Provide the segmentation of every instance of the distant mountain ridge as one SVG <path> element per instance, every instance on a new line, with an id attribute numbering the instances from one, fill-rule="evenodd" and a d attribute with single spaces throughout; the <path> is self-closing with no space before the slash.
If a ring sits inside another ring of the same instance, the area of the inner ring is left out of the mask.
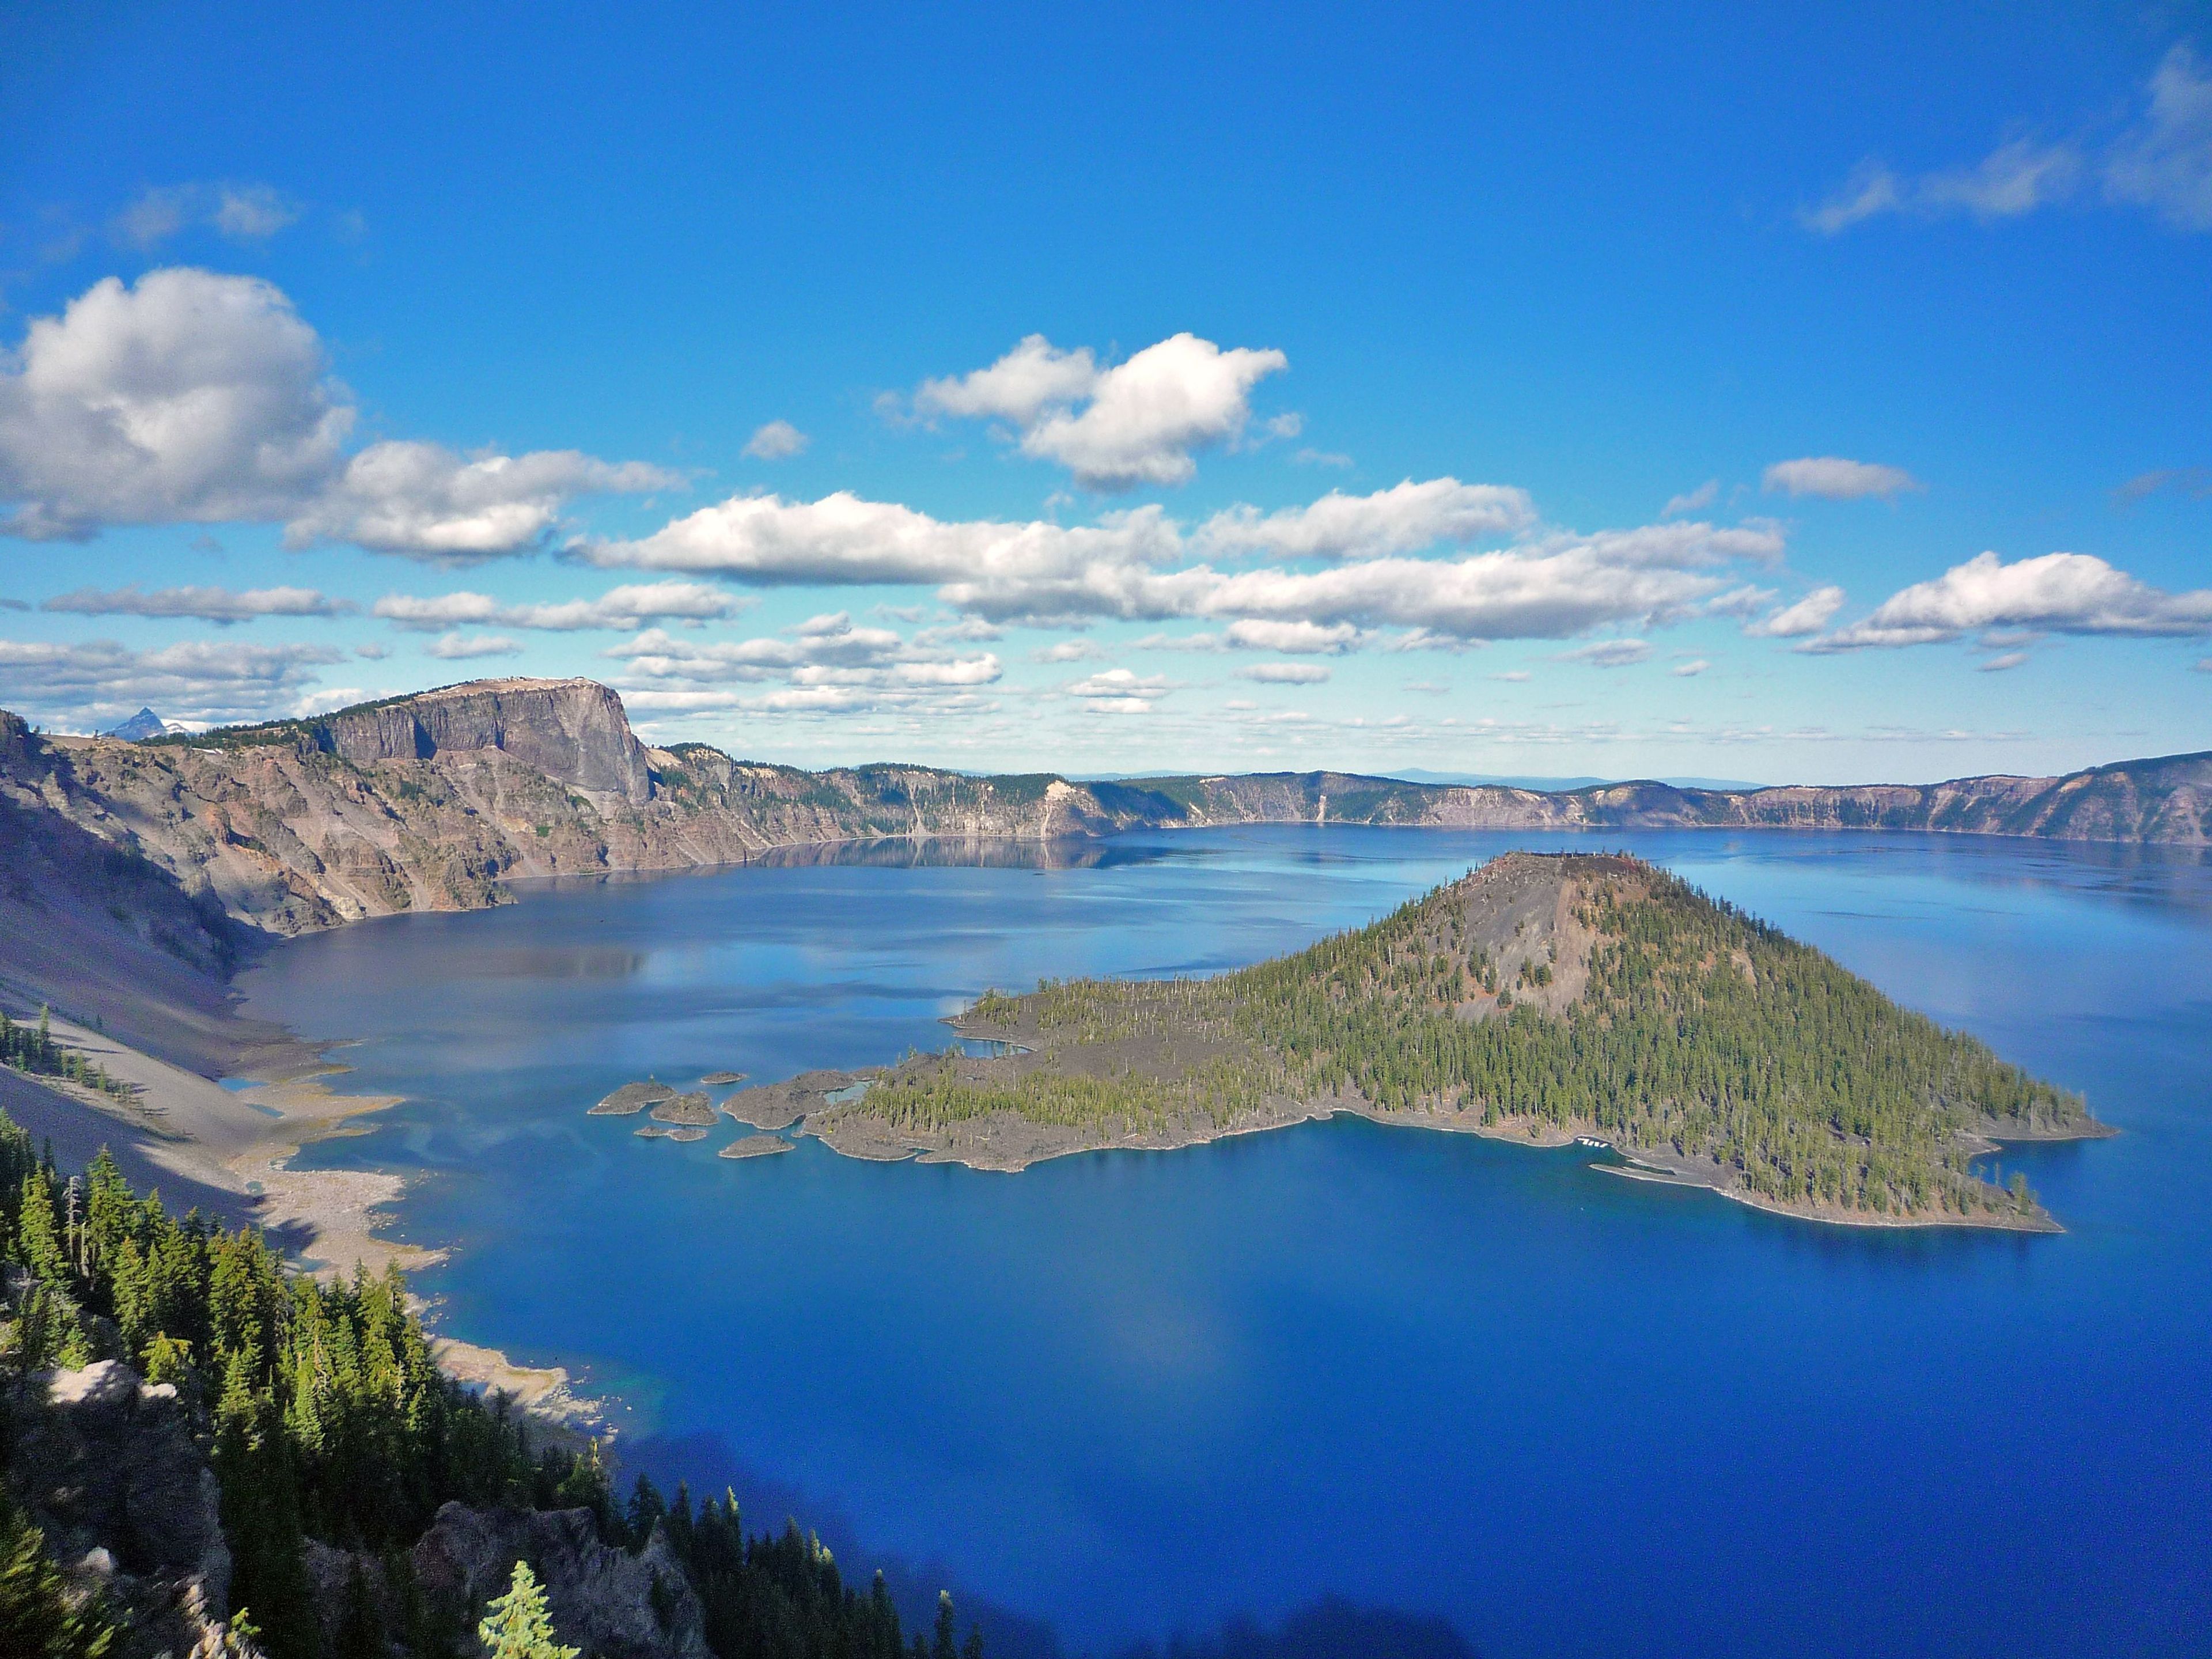
<path id="1" fill-rule="evenodd" d="M 1053 839 L 1128 830 L 1265 823 L 1325 823 L 1530 830 L 1691 828 L 1912 830 L 2202 847 L 2212 843 L 2212 752 L 2122 763 L 2054 778 L 1982 776 L 1930 785 L 1796 786 L 1729 792 L 1639 781 L 1552 792 L 1499 785 L 1433 784 L 1333 772 L 1155 777 L 1075 783 L 1052 773 L 984 777 L 890 763 L 816 772 L 739 760 L 703 744 L 653 748 L 638 739 L 614 690 L 592 681 L 511 678 L 473 682 L 303 719 L 130 741 L 37 735 L 18 717 L 0 712 L 0 797 L 21 824 L 46 814 L 75 834 L 151 862 L 204 915 L 215 905 L 252 929 L 282 936 L 408 909 L 465 909 L 502 902 L 508 879 L 728 865 L 776 847 L 890 837 Z"/>

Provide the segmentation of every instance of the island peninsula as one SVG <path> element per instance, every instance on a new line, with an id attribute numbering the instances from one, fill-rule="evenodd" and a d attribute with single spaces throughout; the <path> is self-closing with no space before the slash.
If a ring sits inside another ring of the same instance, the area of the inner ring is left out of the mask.
<path id="1" fill-rule="evenodd" d="M 1007 1044 L 998 1055 L 924 1054 L 874 1073 L 822 1073 L 732 1096 L 722 1109 L 764 1128 L 789 1123 L 799 1103 L 865 1080 L 860 1097 L 805 1112 L 805 1131 L 856 1157 L 932 1158 L 1008 1171 L 1066 1152 L 1107 1148 L 1170 1148 L 1346 1112 L 1388 1123 L 1467 1131 L 1540 1146 L 1598 1141 L 1622 1154 L 1620 1173 L 1703 1186 L 1760 1207 L 1832 1223 L 2057 1229 L 2022 1182 L 2005 1190 L 1978 1177 L 1970 1162 L 2002 1142 L 2104 1136 L 2080 1097 L 2035 1079 L 1974 1040 L 1902 1008 L 1821 953 L 1629 855 L 1512 853 L 1368 926 L 1257 966 L 1206 980 L 1056 981 L 1020 997 L 988 993 L 952 1023 L 962 1035 Z"/>

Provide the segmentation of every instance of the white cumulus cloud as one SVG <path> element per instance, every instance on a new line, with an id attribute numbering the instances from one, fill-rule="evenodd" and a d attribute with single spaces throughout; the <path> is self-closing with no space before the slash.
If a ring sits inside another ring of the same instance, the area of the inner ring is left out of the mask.
<path id="1" fill-rule="evenodd" d="M 1310 504 L 1263 514 L 1251 507 L 1237 507 L 1215 515 L 1199 528 L 1195 539 L 1203 550 L 1221 556 L 1257 556 L 1285 559 L 1358 559 L 1413 551 L 1443 542 L 1463 544 L 1521 532 L 1536 522 L 1535 507 L 1526 491 L 1512 487 L 1462 483 L 1449 477 L 1419 482 L 1413 480 L 1359 497 L 1333 491 Z"/>
<path id="2" fill-rule="evenodd" d="M 672 474 L 643 463 L 609 464 L 574 450 L 464 457 L 440 445 L 416 441 L 386 441 L 355 454 L 318 499 L 286 524 L 286 544 L 297 548 L 319 539 L 347 541 L 372 550 L 403 554 L 446 563 L 466 563 L 511 555 L 538 544 L 556 524 L 567 501 L 583 493 L 646 493 L 678 483 Z"/>
<path id="3" fill-rule="evenodd" d="M 1742 631 L 1750 636 L 1783 638 L 1802 637 L 1816 634 L 1827 625 L 1845 600 L 1845 592 L 1841 586 L 1824 585 L 1790 605 L 1776 609 L 1764 617 L 1746 623 Z"/>
<path id="4" fill-rule="evenodd" d="M 974 692 L 1000 679 L 1003 667 L 994 653 L 963 653 L 955 644 L 906 638 L 891 629 L 857 625 L 842 611 L 814 617 L 778 635 L 735 641 L 683 639 L 655 628 L 605 653 L 627 664 L 621 683 L 625 698 L 641 708 L 675 713 L 694 713 L 715 708 L 835 715 L 890 708 L 916 712 L 943 712 L 975 708 Z M 763 684 L 781 684 L 781 690 L 744 695 L 715 688 Z"/>
<path id="5" fill-rule="evenodd" d="M 1185 482 L 1194 474 L 1196 452 L 1240 439 L 1250 418 L 1249 393 L 1258 380 L 1288 367 L 1280 350 L 1221 348 L 1186 331 L 1140 350 L 1121 364 L 1102 369 L 1089 348 L 1062 351 L 1041 335 L 1028 336 L 998 362 L 963 376 L 926 380 L 913 399 L 917 416 L 990 419 L 1007 423 L 1017 434 L 1023 453 L 1060 463 L 1085 489 L 1103 492 Z"/>
<path id="6" fill-rule="evenodd" d="M 1831 456 L 1802 458 L 1777 463 L 1765 469 L 1762 485 L 1768 492 L 1835 500 L 1848 500 L 1874 497 L 1885 499 L 1923 487 L 1910 473 L 1899 468 Z"/>
<path id="7" fill-rule="evenodd" d="M 1860 622 L 1802 644 L 1801 650 L 1825 653 L 1872 647 L 1893 647 L 1952 641 L 1972 630 L 2011 629 L 2084 635 L 2191 637 L 2212 633 L 2212 588 L 2172 593 L 2147 584 L 2094 556 L 2062 551 L 2005 564 L 1995 552 L 1985 552 L 1938 577 L 1900 590 Z"/>
<path id="8" fill-rule="evenodd" d="M 1116 667 L 1067 684 L 1060 689 L 1068 696 L 1083 699 L 1141 697 L 1156 697 L 1176 688 L 1165 675 L 1140 676 L 1127 668 Z"/>
<path id="9" fill-rule="evenodd" d="M 1087 347 L 1066 351 L 1054 348 L 1045 336 L 1033 333 L 993 364 L 963 376 L 927 380 L 914 397 L 919 415 L 1001 420 L 1024 429 L 1036 423 L 1048 410 L 1067 407 L 1091 396 L 1100 374 L 1093 352 Z"/>
<path id="10" fill-rule="evenodd" d="M 1273 651 L 1291 654 L 1335 654 L 1355 649 L 1362 641 L 1362 630 L 1348 622 L 1326 625 L 1307 621 L 1264 621 L 1247 619 L 1234 623 L 1226 629 L 1225 641 L 1232 648 Z"/>
<path id="11" fill-rule="evenodd" d="M 778 460 L 797 455 L 806 448 L 810 441 L 807 435 L 787 420 L 776 419 L 765 423 L 756 430 L 742 452 L 747 457 L 765 460 Z"/>
<path id="12" fill-rule="evenodd" d="M 1095 641 L 1076 638 L 1060 641 L 1048 647 L 1040 647 L 1030 653 L 1030 660 L 1042 664 L 1056 664 L 1098 659 L 1106 653 Z"/>
<path id="13" fill-rule="evenodd" d="M 259 280 L 174 268 L 146 273 L 133 289 L 107 277 L 70 302 L 61 317 L 33 318 L 14 362 L 0 368 L 0 501 L 15 504 L 4 528 L 29 538 L 83 537 L 101 525 L 282 520 L 321 488 L 337 466 L 354 412 L 328 380 L 320 341 L 275 287 Z"/>
<path id="14" fill-rule="evenodd" d="M 1297 663 L 1263 663 L 1251 665 L 1237 671 L 1241 677 L 1258 683 L 1285 684 L 1310 684 L 1327 682 L 1331 677 L 1331 670 L 1322 665 Z"/>
<path id="15" fill-rule="evenodd" d="M 1533 535 L 1509 547 L 1445 557 L 1371 556 L 1312 571 L 1273 566 L 1225 572 L 1194 559 L 1208 546 L 1152 506 L 1103 516 L 1093 526 L 1066 526 L 1048 522 L 940 521 L 912 508 L 839 493 L 807 503 L 767 495 L 739 496 L 693 514 L 637 542 L 602 544 L 582 550 L 600 565 L 726 576 L 757 584 L 935 584 L 939 599 L 958 610 L 998 621 L 1066 622 L 1094 617 L 1307 623 L 1322 629 L 1396 627 L 1425 631 L 1434 643 L 1510 636 L 1563 638 L 1601 624 L 1676 617 L 1727 586 L 1716 573 L 1740 562 L 1772 562 L 1786 544 L 1778 527 L 1757 522 L 1728 527 L 1685 521 L 1591 533 Z"/>
<path id="16" fill-rule="evenodd" d="M 347 390 L 331 378 L 322 342 L 279 289 L 262 280 L 180 267 L 148 271 L 133 287 L 107 277 L 69 303 L 61 316 L 33 318 L 13 360 L 0 362 L 0 532 L 33 539 L 84 538 L 109 525 L 281 521 L 293 545 L 327 537 L 381 550 L 455 562 L 519 552 L 539 543 L 570 496 L 597 491 L 643 492 L 679 482 L 659 468 L 606 463 L 572 452 L 463 457 L 433 443 L 383 442 L 346 454 L 356 414 Z"/>

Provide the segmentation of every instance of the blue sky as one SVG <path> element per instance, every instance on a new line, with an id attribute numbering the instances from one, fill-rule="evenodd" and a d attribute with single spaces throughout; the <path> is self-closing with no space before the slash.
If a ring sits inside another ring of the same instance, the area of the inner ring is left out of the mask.
<path id="1" fill-rule="evenodd" d="M 93 729 L 147 703 L 193 723 L 294 712 L 486 674 L 587 674 L 618 685 L 647 733 L 808 764 L 887 758 L 1071 772 L 1298 767 L 1826 781 L 2046 770 L 2212 743 L 2212 21 L 2202 7 L 1736 9 L 1259 9 L 656 11 L 27 7 L 0 26 L 0 702 L 58 729 Z"/>

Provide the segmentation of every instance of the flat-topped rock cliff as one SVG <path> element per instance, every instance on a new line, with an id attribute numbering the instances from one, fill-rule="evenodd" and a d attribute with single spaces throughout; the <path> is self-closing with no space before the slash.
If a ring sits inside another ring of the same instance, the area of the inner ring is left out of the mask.
<path id="1" fill-rule="evenodd" d="M 630 805 L 641 805 L 652 797 L 652 783 L 645 748 L 631 732 L 620 698 L 609 688 L 585 678 L 556 681 L 507 678 L 466 684 L 392 702 L 341 712 L 317 723 L 331 750 L 357 767 L 388 760 L 428 760 L 441 753 L 497 750 L 578 790 L 617 796 Z"/>
<path id="2" fill-rule="evenodd" d="M 1077 782 L 1050 774 L 978 777 L 921 766 L 875 765 L 817 772 L 744 761 L 702 744 L 648 747 L 632 732 L 617 693 L 586 679 L 474 682 L 307 719 L 145 740 L 42 736 L 0 713 L 0 799 L 15 839 L 100 852 L 112 866 L 102 884 L 168 884 L 187 907 L 158 926 L 184 939 L 185 915 L 231 920 L 280 936 L 400 911 L 474 908 L 501 902 L 510 879 L 706 866 L 743 861 L 768 849 L 886 838 L 1047 841 L 1124 830 L 1257 823 L 1337 823 L 1540 830 L 1700 827 L 1936 831 L 2198 846 L 2212 843 L 2212 752 L 2121 763 L 2056 778 L 1980 777 L 1936 784 L 1706 791 L 1640 781 L 1553 793 L 1498 786 L 1443 786 L 1327 772 Z"/>

